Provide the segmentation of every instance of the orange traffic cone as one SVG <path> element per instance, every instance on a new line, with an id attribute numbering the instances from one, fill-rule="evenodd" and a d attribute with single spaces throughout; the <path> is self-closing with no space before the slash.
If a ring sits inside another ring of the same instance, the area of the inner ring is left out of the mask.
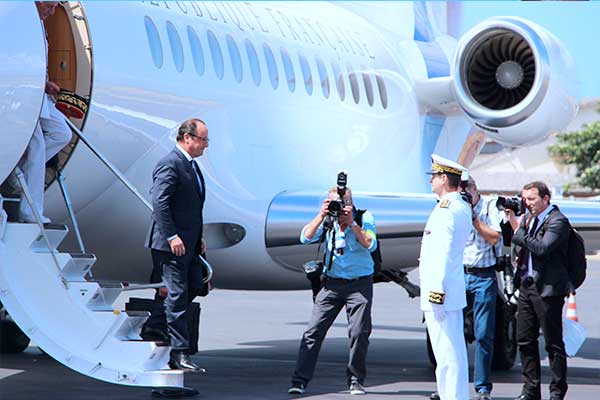
<path id="1" fill-rule="evenodd" d="M 568 299 L 566 317 L 568 319 L 578 322 L 577 312 L 576 299 L 574 294 L 570 294 Z"/>

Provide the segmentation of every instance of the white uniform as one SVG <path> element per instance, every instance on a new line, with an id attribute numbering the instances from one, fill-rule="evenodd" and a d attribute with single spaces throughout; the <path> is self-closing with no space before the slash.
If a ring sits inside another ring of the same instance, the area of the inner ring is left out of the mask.
<path id="1" fill-rule="evenodd" d="M 450 192 L 443 196 L 431 214 L 426 225 L 422 241 L 420 257 L 421 308 L 424 312 L 434 354 L 437 362 L 436 377 L 438 392 L 442 400 L 465 400 L 469 399 L 468 372 L 468 363 L 463 331 L 463 319 L 462 310 L 466 305 L 466 299 L 463 264 L 463 255 L 466 243 L 472 229 L 471 207 L 463 200 L 458 192 Z M 443 304 L 435 304 L 429 301 L 431 293 L 444 294 Z"/>
<path id="2" fill-rule="evenodd" d="M 72 134 L 68 126 L 64 120 L 63 114 L 57 109 L 50 95 L 45 94 L 43 100 L 39 120 L 27 149 L 27 155 L 21 166 L 26 181 L 35 207 L 42 218 L 43 222 L 49 222 L 49 220 L 43 216 L 43 204 L 45 180 L 45 163 L 55 155 L 70 142 Z M 21 198 L 19 214 L 19 219 L 26 222 L 35 222 L 34 214 L 22 193 Z M 46 52 L 47 54 L 48 45 L 46 40 Z"/>

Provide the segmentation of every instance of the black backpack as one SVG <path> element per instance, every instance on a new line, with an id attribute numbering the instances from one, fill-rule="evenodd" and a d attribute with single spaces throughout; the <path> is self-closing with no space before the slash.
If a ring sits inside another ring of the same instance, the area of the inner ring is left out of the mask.
<path id="1" fill-rule="evenodd" d="M 579 288 L 584 281 L 586 276 L 587 260 L 586 262 L 584 240 L 578 232 L 571 226 L 569 226 L 570 230 L 568 241 L 567 254 L 567 268 L 570 281 L 573 286 L 573 290 Z"/>

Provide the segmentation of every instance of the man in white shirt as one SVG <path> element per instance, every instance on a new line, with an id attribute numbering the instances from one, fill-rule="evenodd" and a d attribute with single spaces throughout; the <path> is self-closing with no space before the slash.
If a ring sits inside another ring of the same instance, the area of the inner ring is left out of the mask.
<path id="1" fill-rule="evenodd" d="M 43 215 L 44 207 L 45 166 L 46 162 L 56 155 L 59 151 L 67 145 L 71 139 L 72 133 L 64 120 L 64 116 L 56 108 L 52 96 L 58 95 L 60 88 L 57 84 L 47 79 L 45 86 L 45 93 L 39 119 L 28 147 L 26 151 L 26 155 L 21 166 L 34 205 L 44 224 L 51 221 Z M 33 211 L 22 193 L 19 214 L 19 221 L 29 223 L 36 222 Z M 35 2 L 41 20 L 43 21 L 54 13 L 59 2 Z"/>
<path id="2" fill-rule="evenodd" d="M 434 154 L 432 158 L 431 184 L 433 192 L 437 194 L 440 200 L 428 219 L 422 241 L 419 267 L 421 286 L 421 308 L 424 312 L 433 351 L 437 362 L 436 371 L 437 390 L 441 399 L 464 400 L 468 399 L 468 363 L 463 331 L 463 309 L 466 305 L 465 285 L 463 267 L 463 255 L 466 243 L 472 228 L 472 215 L 471 206 L 458 194 L 462 174 L 467 174 L 466 168 L 457 163 Z"/>

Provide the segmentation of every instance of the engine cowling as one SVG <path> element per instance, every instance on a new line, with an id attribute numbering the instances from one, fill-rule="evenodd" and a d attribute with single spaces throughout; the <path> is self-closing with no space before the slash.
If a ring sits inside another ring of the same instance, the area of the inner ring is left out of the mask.
<path id="1" fill-rule="evenodd" d="M 551 133 L 564 129 L 577 112 L 575 70 L 573 60 L 560 41 L 545 29 L 529 21 L 513 17 L 499 17 L 486 20 L 469 30 L 459 41 L 454 63 L 454 82 L 453 87 L 457 101 L 468 118 L 491 138 L 503 144 L 514 146 L 530 144 L 541 141 Z"/>

